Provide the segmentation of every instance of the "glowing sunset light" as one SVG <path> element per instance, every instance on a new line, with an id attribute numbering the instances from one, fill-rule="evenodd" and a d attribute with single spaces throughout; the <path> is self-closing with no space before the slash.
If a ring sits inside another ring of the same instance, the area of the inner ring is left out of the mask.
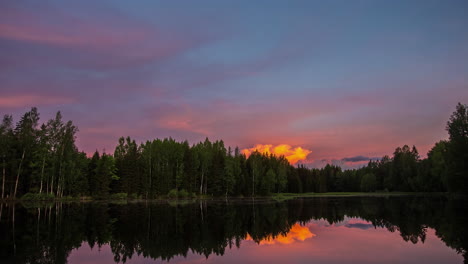
<path id="1" fill-rule="evenodd" d="M 269 237 L 265 239 L 264 239 L 259 242 L 260 245 L 272 245 L 277 243 L 284 244 L 291 244 L 298 241 L 304 241 L 309 238 L 311 238 L 317 236 L 311 232 L 308 227 L 304 226 L 299 225 L 301 224 L 295 223 L 292 227 L 289 232 L 285 235 L 281 235 L 276 237 L 277 238 Z M 249 235 L 248 234 L 246 240 L 253 240 L 251 236 Z"/>
<path id="2" fill-rule="evenodd" d="M 305 149 L 301 147 L 296 147 L 294 148 L 290 145 L 286 144 L 282 144 L 275 146 L 268 144 L 264 145 L 262 144 L 258 144 L 252 148 L 243 149 L 242 152 L 244 154 L 248 157 L 255 151 L 262 153 L 273 154 L 277 156 L 283 156 L 292 164 L 294 164 L 301 160 L 305 160 L 312 151 Z"/>
<path id="3" fill-rule="evenodd" d="M 320 168 L 332 163 L 345 169 L 362 167 L 372 159 L 392 154 L 396 146 L 415 145 L 423 158 L 439 139 L 447 139 L 445 124 L 457 103 L 468 101 L 467 60 L 468 48 L 466 5 L 465 0 L 449 4 L 440 0 L 432 6 L 405 2 L 404 7 L 413 10 L 427 9 L 416 18 L 400 8 L 395 15 L 403 21 L 414 21 L 410 27 L 402 23 L 394 26 L 394 17 L 386 15 L 394 6 L 393 2 L 363 4 L 356 15 L 357 23 L 350 23 L 350 17 L 338 15 L 356 6 L 348 1 L 338 6 L 327 1 L 277 1 L 267 7 L 246 1 L 234 9 L 224 1 L 205 3 L 211 8 L 201 8 L 198 2 L 181 6 L 175 3 L 162 4 L 157 1 L 79 1 L 71 7 L 63 1 L 53 1 L 44 6 L 22 1 L 0 1 L 0 45 L 1 49 L 0 78 L 0 111 L 2 115 L 12 114 L 15 124 L 24 112 L 34 106 L 41 111 L 40 123 L 49 120 L 58 110 L 78 127 L 77 148 L 87 153 L 94 153 L 96 149 L 112 151 L 121 136 L 130 136 L 138 142 L 165 137 L 194 144 L 207 138 L 224 141 L 226 147 L 240 146 L 244 154 L 249 155 L 255 150 L 283 156 L 293 165 L 303 164 L 310 168 Z M 356 38 L 369 40 L 356 45 Z M 337 46 L 335 36 L 343 37 Z M 361 34 L 374 36 L 368 39 Z"/>

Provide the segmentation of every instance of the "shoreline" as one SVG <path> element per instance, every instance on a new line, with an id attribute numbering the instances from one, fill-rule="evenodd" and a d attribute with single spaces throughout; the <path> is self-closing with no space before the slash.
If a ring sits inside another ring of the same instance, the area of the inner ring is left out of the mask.
<path id="1" fill-rule="evenodd" d="M 402 196 L 438 196 L 461 197 L 465 196 L 462 194 L 456 194 L 445 192 L 366 192 L 328 192 L 326 193 L 285 193 L 273 194 L 269 196 L 239 197 L 234 196 L 220 197 L 203 196 L 174 198 L 163 197 L 150 199 L 94 199 L 90 197 L 70 198 L 46 199 L 41 200 L 17 199 L 8 199 L 0 200 L 0 204 L 27 203 L 54 203 L 58 202 L 65 203 L 136 203 L 142 203 L 167 202 L 171 203 L 176 202 L 184 203 L 202 201 L 253 201 L 284 201 L 299 198 L 323 198 L 356 197 L 379 197 Z"/>

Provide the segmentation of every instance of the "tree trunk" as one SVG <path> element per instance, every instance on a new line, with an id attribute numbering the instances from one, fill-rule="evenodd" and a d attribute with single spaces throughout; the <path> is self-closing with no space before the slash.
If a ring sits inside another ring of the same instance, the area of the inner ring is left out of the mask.
<path id="1" fill-rule="evenodd" d="M 60 153 L 59 174 L 57 184 L 57 196 L 60 197 L 60 193 L 63 193 L 63 184 L 62 167 L 62 163 L 64 152 L 64 150 L 65 146 L 62 146 L 61 155 Z"/>
<path id="2" fill-rule="evenodd" d="M 5 186 L 6 172 L 6 168 L 5 155 L 3 155 L 3 168 L 2 185 L 2 191 L 1 198 L 3 201 L 4 197 L 4 190 Z"/>
<path id="3" fill-rule="evenodd" d="M 16 197 L 18 184 L 21 170 L 23 161 L 24 159 L 25 153 L 25 149 L 23 149 L 22 157 L 20 162 L 17 174 L 15 186 L 13 198 L 14 200 Z"/>
<path id="4" fill-rule="evenodd" d="M 151 149 L 150 147 L 150 151 L 149 168 L 149 189 L 147 191 L 147 195 L 146 195 L 147 197 L 146 198 L 148 199 L 148 194 L 152 189 L 152 161 L 151 157 L 152 153 L 151 154 Z"/>
<path id="5" fill-rule="evenodd" d="M 45 157 L 44 155 L 43 160 L 41 172 L 40 188 L 39 192 L 40 194 L 42 193 L 43 185 L 43 177 L 44 173 L 45 161 Z"/>
<path id="6" fill-rule="evenodd" d="M 203 182 L 204 174 L 202 169 L 202 173 L 201 177 L 202 175 L 201 179 L 200 190 L 200 195 L 204 194 L 203 193 Z"/>
<path id="7" fill-rule="evenodd" d="M 16 243 L 15 236 L 16 238 L 15 233 L 15 204 L 13 204 L 13 215 L 12 219 L 13 233 L 13 246 L 14 256 L 16 256 Z"/>
<path id="8" fill-rule="evenodd" d="M 39 243 L 39 229 L 40 223 L 41 209 L 39 208 L 37 209 L 38 211 L 37 225 L 36 232 L 36 245 L 40 244 Z"/>
<path id="9" fill-rule="evenodd" d="M 207 180 L 205 177 L 204 186 L 204 194 L 207 195 Z"/>
<path id="10" fill-rule="evenodd" d="M 176 168 L 175 183 L 175 188 L 177 191 L 177 192 L 179 191 L 178 186 L 178 179 L 179 173 L 178 169 L 179 171 L 178 166 L 178 159 L 176 162 Z"/>
<path id="11" fill-rule="evenodd" d="M 252 186 L 253 189 L 252 194 L 252 198 L 255 194 L 255 173 L 253 169 L 252 171 L 252 177 L 253 175 Z"/>
<path id="12" fill-rule="evenodd" d="M 148 218 L 147 233 L 147 240 L 150 241 L 151 221 L 151 207 L 150 207 L 146 210 L 148 210 Z"/>
<path id="13" fill-rule="evenodd" d="M 51 179 L 50 188 L 50 193 L 53 194 L 54 194 L 53 187 L 54 189 L 54 179 L 55 169 L 55 165 L 54 163 L 54 168 Z"/>
<path id="14" fill-rule="evenodd" d="M 200 211 L 202 223 L 204 222 L 203 209 L 202 205 L 202 201 L 201 199 L 199 203 L 200 205 Z"/>
<path id="15" fill-rule="evenodd" d="M 55 196 L 56 197 L 58 198 L 58 195 L 60 191 L 61 186 L 60 183 L 61 179 L 60 178 L 60 174 L 57 179 L 57 184 Z"/>
<path id="16" fill-rule="evenodd" d="M 62 186 L 60 194 L 60 197 L 63 197 L 63 195 L 65 187 L 65 180 L 63 175 L 62 178 Z"/>

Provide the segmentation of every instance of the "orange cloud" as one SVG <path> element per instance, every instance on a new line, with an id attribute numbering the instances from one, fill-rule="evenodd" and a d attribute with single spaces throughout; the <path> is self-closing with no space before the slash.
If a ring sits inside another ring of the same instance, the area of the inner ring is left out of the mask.
<path id="1" fill-rule="evenodd" d="M 287 234 L 288 235 L 282 235 L 275 237 L 277 238 L 269 237 L 268 237 L 264 239 L 259 242 L 260 245 L 270 245 L 278 243 L 283 244 L 289 244 L 293 243 L 297 241 L 304 241 L 309 238 L 311 238 L 317 236 L 311 232 L 308 227 L 302 226 L 297 223 L 293 225 L 293 226 Z M 246 240 L 253 240 L 251 236 L 249 235 L 248 234 Z"/>
<path id="2" fill-rule="evenodd" d="M 287 144 L 282 144 L 275 146 L 269 144 L 265 145 L 261 144 L 257 144 L 255 147 L 241 150 L 247 157 L 255 151 L 262 153 L 273 154 L 277 156 L 283 156 L 292 164 L 294 164 L 301 160 L 305 160 L 312 151 L 298 147 L 293 148 L 293 147 Z"/>

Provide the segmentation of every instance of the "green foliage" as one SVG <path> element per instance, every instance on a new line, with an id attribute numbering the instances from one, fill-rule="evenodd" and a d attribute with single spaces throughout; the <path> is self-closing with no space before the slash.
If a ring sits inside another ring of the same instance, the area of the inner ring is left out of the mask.
<path id="1" fill-rule="evenodd" d="M 128 198 L 131 199 L 141 199 L 141 195 L 139 195 L 136 193 L 130 193 L 132 194 L 128 194 Z"/>
<path id="2" fill-rule="evenodd" d="M 276 182 L 276 177 L 277 177 L 275 172 L 271 167 L 262 178 L 261 180 L 261 184 L 260 193 L 263 195 L 267 195 L 271 194 L 274 190 Z"/>
<path id="3" fill-rule="evenodd" d="M 449 190 L 455 192 L 463 192 L 468 194 L 468 105 L 459 103 L 456 107 L 456 111 L 451 115 L 446 128 L 449 134 L 449 141 L 447 146 L 448 162 L 447 166 L 449 171 L 447 176 L 447 182 Z"/>
<path id="4" fill-rule="evenodd" d="M 109 194 L 111 181 L 120 179 L 116 174 L 115 161 L 113 157 L 104 153 L 97 162 L 97 165 L 95 169 L 92 173 L 94 174 L 95 193 L 92 195 L 101 198 L 107 198 Z M 97 155 L 95 156 L 99 157 L 98 152 Z"/>
<path id="5" fill-rule="evenodd" d="M 187 198 L 191 196 L 187 191 L 183 189 L 179 191 L 176 189 L 171 189 L 167 195 L 168 198 Z"/>
<path id="6" fill-rule="evenodd" d="M 55 198 L 56 197 L 52 194 L 48 193 L 25 193 L 21 198 L 21 200 L 28 201 L 39 201 L 54 200 Z"/>
<path id="7" fill-rule="evenodd" d="M 70 195 L 66 195 L 68 196 L 64 196 L 59 199 L 62 201 L 74 201 L 79 200 L 79 197 L 74 197 Z"/>
<path id="8" fill-rule="evenodd" d="M 115 165 L 117 174 L 113 178 L 113 180 L 120 180 L 112 183 L 111 184 L 113 191 L 129 193 L 142 193 L 144 184 L 142 176 L 142 172 L 139 165 L 142 162 L 141 157 L 141 150 L 134 140 L 129 137 L 125 138 L 121 137 L 119 140 L 119 143 L 114 152 Z"/>
<path id="9" fill-rule="evenodd" d="M 178 193 L 177 189 L 172 189 L 172 191 L 171 189 L 167 195 L 168 198 L 178 198 Z"/>
<path id="10" fill-rule="evenodd" d="M 183 189 L 178 192 L 178 197 L 185 198 L 189 197 L 191 195 L 185 190 Z"/>
<path id="11" fill-rule="evenodd" d="M 111 194 L 109 198 L 112 200 L 126 200 L 128 197 L 127 193 L 113 193 L 115 194 Z"/>
<path id="12" fill-rule="evenodd" d="M 363 176 L 361 180 L 361 191 L 368 192 L 372 192 L 376 191 L 377 182 L 374 174 L 368 173 Z"/>

